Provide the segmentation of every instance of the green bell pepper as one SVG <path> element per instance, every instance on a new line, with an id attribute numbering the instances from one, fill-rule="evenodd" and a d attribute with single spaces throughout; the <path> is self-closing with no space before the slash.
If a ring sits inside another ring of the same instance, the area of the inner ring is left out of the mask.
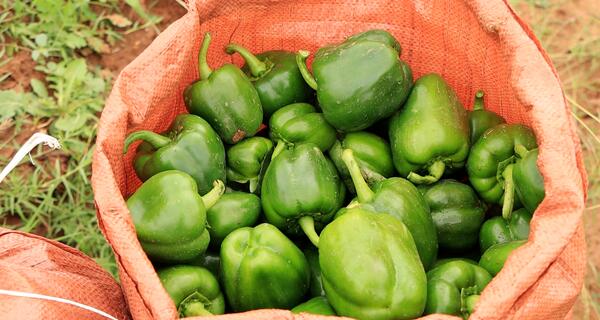
<path id="1" fill-rule="evenodd" d="M 223 242 L 221 248 L 221 274 L 228 302 L 234 311 L 244 311 L 265 308 L 278 308 L 289 309 L 300 303 L 309 287 L 310 279 L 310 273 L 308 263 L 299 248 L 273 225 L 264 223 L 252 228 L 247 227 L 238 229 L 228 235 Z"/>
<path id="2" fill-rule="evenodd" d="M 537 166 L 538 150 L 537 148 L 530 151 L 519 145 L 515 146 L 515 151 L 517 155 L 517 160 L 514 166 L 513 173 L 513 178 L 517 195 L 524 207 L 531 212 L 534 212 L 545 196 L 544 184 L 544 180 Z"/>
<path id="3" fill-rule="evenodd" d="M 454 260 L 445 263 L 431 270 L 427 274 L 427 302 L 425 310 L 425 314 L 431 314 L 438 313 L 467 317 L 473 310 L 475 301 L 470 296 L 478 296 L 492 279 L 492 276 L 483 268 L 475 264 L 459 260 Z"/>
<path id="4" fill-rule="evenodd" d="M 481 136 L 486 131 L 491 128 L 503 123 L 506 123 L 505 119 L 496 113 L 491 111 L 485 110 L 483 98 L 484 98 L 484 92 L 480 90 L 476 93 L 475 102 L 473 106 L 473 110 L 469 114 L 469 123 L 470 127 L 471 139 L 470 137 L 471 144 L 474 144 Z"/>
<path id="5" fill-rule="evenodd" d="M 312 105 L 305 103 L 295 103 L 284 107 L 276 111 L 272 116 L 269 122 L 270 131 L 269 133 L 272 140 L 277 141 L 277 149 L 274 153 L 278 153 L 286 144 L 312 143 L 316 145 L 324 152 L 330 149 L 336 140 L 336 132 L 334 128 L 327 123 L 322 113 L 318 113 L 316 109 Z"/>
<path id="6" fill-rule="evenodd" d="M 500 272 L 504 265 L 506 261 L 512 252 L 527 242 L 526 240 L 516 240 L 518 241 L 513 241 L 494 245 L 488 248 L 483 254 L 479 262 L 480 266 L 488 271 L 492 276 L 496 276 Z"/>
<path id="7" fill-rule="evenodd" d="M 432 185 L 420 186 L 419 188 L 431 211 L 432 218 L 437 230 L 439 248 L 450 250 L 454 252 L 462 252 L 472 248 L 478 244 L 479 230 L 485 218 L 485 207 L 478 198 L 474 190 L 468 185 L 452 180 L 442 180 Z"/>
<path id="8" fill-rule="evenodd" d="M 536 139 L 534 134 L 528 127 L 518 124 L 501 124 L 486 131 L 483 135 L 472 147 L 467 163 L 467 171 L 471 184 L 483 200 L 489 203 L 494 203 L 502 205 L 502 214 L 505 219 L 509 219 L 510 215 L 513 210 L 514 202 L 514 192 L 513 169 L 514 163 L 516 159 L 515 152 L 515 147 L 519 145 L 527 149 L 532 149 L 537 147 Z"/>
<path id="9" fill-rule="evenodd" d="M 333 316 L 337 315 L 327 300 L 326 296 L 319 296 L 311 299 L 291 309 L 291 312 L 296 314 L 301 313 L 306 313 L 320 315 Z"/>
<path id="10" fill-rule="evenodd" d="M 453 90 L 439 74 L 428 74 L 417 80 L 403 109 L 391 118 L 389 133 L 394 164 L 401 176 L 416 184 L 432 184 L 441 178 L 446 168 L 454 169 L 463 167 L 469 153 L 470 143 L 470 131 L 466 112 Z M 429 175 L 422 176 L 418 173 L 425 170 Z"/>
<path id="11" fill-rule="evenodd" d="M 409 66 L 399 59 L 397 49 L 388 45 L 389 41 L 376 37 L 372 33 L 361 36 L 352 37 L 338 45 L 332 45 L 320 48 L 315 54 L 312 66 L 314 77 L 310 73 L 306 65 L 306 59 L 310 52 L 300 50 L 297 56 L 297 63 L 306 82 L 317 91 L 317 98 L 326 120 L 337 129 L 346 132 L 363 130 L 378 121 L 388 117 L 398 110 L 404 102 L 412 86 L 412 72 Z"/>
<path id="12" fill-rule="evenodd" d="M 390 146 L 388 142 L 382 138 L 372 133 L 366 132 L 347 133 L 341 140 L 335 142 L 329 153 L 329 154 L 348 190 L 355 195 L 356 192 L 350 174 L 341 157 L 344 149 L 348 149 L 352 150 L 356 161 L 358 164 L 362 175 L 366 182 L 371 186 L 377 182 L 394 175 L 395 171 L 392 159 Z"/>
<path id="13" fill-rule="evenodd" d="M 207 226 L 211 239 L 210 245 L 214 248 L 219 248 L 223 240 L 228 234 L 241 227 L 250 227 L 255 225 L 259 217 L 261 210 L 260 198 L 253 194 L 241 192 L 224 193 L 221 197 L 207 212 Z"/>
<path id="14" fill-rule="evenodd" d="M 243 140 L 227 149 L 227 180 L 243 184 L 249 183 L 249 191 L 254 193 L 259 191 L 261 172 L 264 173 L 269 163 L 273 148 L 273 143 L 269 139 L 262 137 L 253 137 Z"/>
<path id="15" fill-rule="evenodd" d="M 167 131 L 162 134 L 144 130 L 131 133 L 124 141 L 124 153 L 126 153 L 132 143 L 138 140 L 144 141 L 138 148 L 134 163 L 134 167 L 137 175 L 143 181 L 160 172 L 170 170 L 177 170 L 182 171 L 192 176 L 196 182 L 200 193 L 204 194 L 210 190 L 215 179 L 225 181 L 225 152 L 223 144 L 216 133 L 206 121 L 196 115 L 182 114 L 176 117 Z"/>
<path id="16" fill-rule="evenodd" d="M 427 297 L 427 285 L 426 276 L 410 232 L 404 224 L 390 215 L 373 213 L 359 208 L 352 208 L 325 227 L 320 236 L 319 259 L 323 282 L 328 301 L 339 315 L 362 319 L 376 320 L 393 319 L 410 319 L 420 316 L 424 310 Z"/>
<path id="17" fill-rule="evenodd" d="M 246 62 L 242 69 L 252 82 L 258 93 L 266 118 L 270 117 L 273 113 L 282 107 L 294 103 L 310 101 L 314 97 L 314 92 L 304 80 L 296 62 L 296 53 L 280 50 L 268 51 L 255 55 L 241 46 L 236 44 L 229 44 L 226 48 L 226 52 L 229 54 L 239 53 Z"/>
<path id="18" fill-rule="evenodd" d="M 325 292 L 323 286 L 321 273 L 319 263 L 319 258 L 318 251 L 313 247 L 302 250 L 309 264 L 311 273 L 311 277 L 310 288 L 309 292 L 311 297 L 325 296 Z"/>
<path id="19" fill-rule="evenodd" d="M 327 159 L 316 145 L 308 143 L 287 147 L 278 154 L 274 153 L 274 157 L 265 174 L 262 184 L 261 195 L 262 205 L 266 220 L 280 229 L 292 234 L 298 234 L 301 229 L 315 246 L 318 246 L 318 238 L 315 229 L 319 230 L 333 219 L 334 214 L 343 204 L 345 193 L 345 189 L 331 160 Z"/>
<path id="20" fill-rule="evenodd" d="M 527 209 L 522 208 L 513 212 L 508 220 L 501 217 L 494 217 L 486 221 L 482 226 L 480 231 L 479 238 L 481 252 L 485 252 L 489 248 L 494 245 L 509 242 L 516 240 L 527 240 L 530 232 L 530 222 L 532 215 Z"/>
<path id="21" fill-rule="evenodd" d="M 198 194 L 197 185 L 191 176 L 181 171 L 171 170 L 158 173 L 149 179 L 126 201 L 141 245 L 145 252 L 153 261 L 172 262 L 184 262 L 202 255 L 208 246 L 210 238 L 209 233 L 206 229 L 206 210 L 214 205 L 224 192 L 225 188 L 222 181 L 216 179 L 213 189 L 202 197 Z"/>
<path id="22" fill-rule="evenodd" d="M 342 158 L 350 173 L 356 189 L 358 199 L 351 202 L 347 209 L 358 207 L 372 212 L 388 214 L 396 218 L 405 224 L 414 239 L 421 260 L 426 270 L 432 265 L 436 258 L 438 247 L 437 233 L 428 206 L 420 192 L 407 180 L 397 177 L 386 179 L 376 183 L 372 189 L 367 185 L 361 174 L 352 150 L 347 149 L 342 152 Z M 346 214 L 347 210 L 343 209 L 335 215 L 337 220 L 339 216 Z"/>
<path id="23" fill-rule="evenodd" d="M 238 67 L 232 64 L 226 64 L 216 70 L 211 70 L 207 62 L 207 54 L 211 39 L 210 33 L 205 33 L 198 59 L 200 79 L 188 86 L 184 92 L 184 100 L 189 112 L 200 116 L 209 122 L 225 143 L 234 144 L 246 137 L 251 137 L 258 131 L 263 119 L 263 114 L 259 96 L 251 81 L 247 77 Z"/>
<path id="24" fill-rule="evenodd" d="M 157 273 L 163 286 L 172 299 L 178 310 L 181 317 L 207 316 L 208 315 L 223 314 L 225 310 L 225 301 L 217 280 L 213 274 L 208 270 L 202 267 L 186 265 L 177 265 L 158 270 Z"/>

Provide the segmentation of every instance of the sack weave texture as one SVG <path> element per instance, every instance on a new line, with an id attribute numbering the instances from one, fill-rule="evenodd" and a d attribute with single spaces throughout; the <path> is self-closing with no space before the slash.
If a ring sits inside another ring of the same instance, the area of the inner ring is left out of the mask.
<path id="1" fill-rule="evenodd" d="M 198 78 L 197 55 L 204 32 L 210 31 L 213 37 L 207 60 L 214 69 L 229 61 L 241 66 L 242 58 L 227 56 L 222 48 L 231 41 L 240 44 L 255 52 L 276 49 L 315 51 L 326 44 L 339 42 L 351 34 L 373 28 L 387 29 L 398 39 L 403 48 L 401 57 L 412 66 L 415 78 L 433 72 L 441 74 L 456 91 L 463 104 L 470 109 L 476 90 L 483 89 L 486 94 L 486 107 L 504 116 L 509 123 L 524 123 L 533 128 L 540 146 L 538 165 L 545 180 L 546 197 L 537 210 L 532 221 L 529 242 L 511 255 L 502 271 L 485 290 L 471 319 L 567 319 L 583 283 L 585 264 L 585 243 L 581 219 L 586 196 L 587 182 L 580 145 L 559 78 L 549 58 L 528 26 L 519 18 L 504 0 L 434 0 L 291 0 L 189 0 L 187 13 L 159 35 L 151 45 L 122 71 L 116 82 L 102 114 L 93 164 L 93 185 L 101 229 L 115 251 L 124 294 L 134 319 L 175 319 L 177 312 L 138 241 L 125 201 L 141 184 L 132 167 L 134 151 L 122 156 L 123 140 L 129 132 L 143 129 L 158 132 L 165 130 L 176 115 L 186 112 L 182 94 L 186 86 Z M 296 315 L 280 310 L 260 310 L 239 314 L 217 316 L 210 319 L 327 319 L 319 316 Z M 450 316 L 432 315 L 422 319 L 459 319 Z"/>

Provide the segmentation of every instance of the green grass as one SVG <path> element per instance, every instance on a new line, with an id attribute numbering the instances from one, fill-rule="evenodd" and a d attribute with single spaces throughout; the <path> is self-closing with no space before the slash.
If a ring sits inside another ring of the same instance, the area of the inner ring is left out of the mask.
<path id="1" fill-rule="evenodd" d="M 147 13 L 137 0 L 128 0 L 127 3 L 145 22 L 133 22 L 121 14 L 118 0 L 89 1 L 85 0 L 63 0 L 59 2 L 52 0 L 17 1 L 3 0 L 0 4 L 3 9 L 0 13 L 0 59 L 0 66 L 9 63 L 16 52 L 27 52 L 36 65 L 35 70 L 43 74 L 44 80 L 32 79 L 29 84 L 21 84 L 16 89 L 0 91 L 1 106 L 0 111 L 0 150 L 15 151 L 32 132 L 42 131 L 47 132 L 60 140 L 63 150 L 50 152 L 47 148 L 40 147 L 32 152 L 32 159 L 39 165 L 23 164 L 0 185 L 0 223 L 11 228 L 37 233 L 73 246 L 92 257 L 102 266 L 116 275 L 116 267 L 111 250 L 98 229 L 90 183 L 91 163 L 99 114 L 112 84 L 111 73 L 87 62 L 86 56 L 107 53 L 116 42 L 122 39 L 122 34 L 154 25 L 161 19 Z M 0 154 L 0 168 L 5 166 L 13 152 Z M 11 74 L 0 74 L 0 81 L 9 81 Z"/>

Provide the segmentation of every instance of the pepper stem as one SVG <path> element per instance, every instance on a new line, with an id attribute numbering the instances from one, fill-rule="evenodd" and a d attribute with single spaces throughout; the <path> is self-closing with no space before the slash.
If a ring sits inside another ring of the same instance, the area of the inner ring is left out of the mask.
<path id="1" fill-rule="evenodd" d="M 298 221 L 299 224 L 304 233 L 305 233 L 314 246 L 318 248 L 319 244 L 319 235 L 316 233 L 314 225 L 314 218 L 311 216 L 302 216 Z"/>
<path id="2" fill-rule="evenodd" d="M 178 310 L 180 316 L 184 318 L 188 317 L 199 316 L 209 316 L 213 314 L 206 309 L 207 305 L 210 306 L 211 302 L 203 295 L 196 291 L 179 303 Z"/>
<path id="3" fill-rule="evenodd" d="M 215 180 L 213 183 L 213 187 L 208 193 L 203 196 L 202 197 L 204 204 L 206 209 L 210 209 L 220 198 L 223 194 L 225 190 L 225 186 L 222 180 Z"/>
<path id="4" fill-rule="evenodd" d="M 156 149 L 162 148 L 171 142 L 169 138 L 154 132 L 146 130 L 140 130 L 142 131 L 133 132 L 125 139 L 124 143 L 123 154 L 127 153 L 129 148 L 132 143 L 138 140 L 142 140 L 150 144 Z"/>
<path id="5" fill-rule="evenodd" d="M 212 70 L 207 62 L 207 55 L 209 46 L 211 42 L 211 36 L 208 32 L 204 34 L 204 37 L 198 57 L 198 64 L 200 79 L 203 80 L 208 78 L 212 74 Z"/>
<path id="6" fill-rule="evenodd" d="M 416 184 L 431 184 L 437 182 L 442 176 L 445 170 L 445 164 L 442 160 L 438 160 L 428 167 L 429 175 L 425 176 L 422 176 L 414 172 L 410 172 L 407 179 Z"/>
<path id="7" fill-rule="evenodd" d="M 257 177 L 248 180 L 249 184 L 249 189 L 250 193 L 255 193 L 258 187 L 259 177 Z"/>
<path id="8" fill-rule="evenodd" d="M 473 110 L 483 110 L 485 109 L 484 104 L 484 91 L 480 90 L 476 92 L 475 99 L 473 107 Z"/>
<path id="9" fill-rule="evenodd" d="M 199 301 L 195 301 L 187 304 L 185 306 L 180 312 L 182 317 L 187 318 L 187 317 L 204 316 L 212 316 L 213 314 L 207 310 L 205 308 L 204 303 L 203 303 Z"/>
<path id="10" fill-rule="evenodd" d="M 275 148 L 272 154 L 271 159 L 272 160 L 274 159 L 284 150 L 285 146 L 285 142 L 281 141 L 283 140 L 278 140 Z"/>
<path id="11" fill-rule="evenodd" d="M 516 144 L 514 150 L 517 155 L 522 159 L 526 156 L 529 151 L 527 148 L 520 144 Z"/>
<path id="12" fill-rule="evenodd" d="M 509 220 L 511 216 L 513 208 L 514 202 L 514 198 L 515 188 L 513 178 L 513 164 L 509 164 L 504 170 L 502 174 L 504 181 L 504 196 L 502 210 L 502 215 L 504 219 Z"/>
<path id="13" fill-rule="evenodd" d="M 346 166 L 349 172 L 353 182 L 360 203 L 365 203 L 369 202 L 374 198 L 374 193 L 366 182 L 362 174 L 359 166 L 355 158 L 351 149 L 344 149 L 342 153 L 342 159 Z"/>
<path id="14" fill-rule="evenodd" d="M 317 90 L 317 84 L 315 79 L 314 78 L 311 74 L 306 65 L 306 60 L 308 57 L 310 53 L 308 51 L 304 50 L 299 50 L 296 56 L 296 62 L 301 74 L 305 81 L 312 89 Z"/>
<path id="15" fill-rule="evenodd" d="M 249 69 L 251 74 L 255 77 L 259 77 L 263 75 L 268 69 L 267 65 L 262 61 L 260 60 L 253 54 L 245 48 L 237 44 L 228 44 L 225 50 L 227 54 L 233 54 L 237 52 L 244 60 Z"/>

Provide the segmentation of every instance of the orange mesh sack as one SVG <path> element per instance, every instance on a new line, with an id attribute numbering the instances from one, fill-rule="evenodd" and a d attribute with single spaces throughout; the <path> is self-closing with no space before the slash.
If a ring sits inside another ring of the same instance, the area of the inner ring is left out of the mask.
<path id="1" fill-rule="evenodd" d="M 440 73 L 456 91 L 464 105 L 470 106 L 476 90 L 483 89 L 486 93 L 488 108 L 501 114 L 511 123 L 524 123 L 533 128 L 540 146 L 539 167 L 545 179 L 546 198 L 537 210 L 531 224 L 531 233 L 528 243 L 512 254 L 503 270 L 484 291 L 472 319 L 562 319 L 567 317 L 582 285 L 585 264 L 583 231 L 581 221 L 587 184 L 579 142 L 557 74 L 537 40 L 504 0 L 429 1 L 425 0 L 373 0 L 367 1 L 345 0 L 233 0 L 227 1 L 199 0 L 188 2 L 188 13 L 169 27 L 141 55 L 125 68 L 118 78 L 102 115 L 93 165 L 93 186 L 102 230 L 115 251 L 125 296 L 134 319 L 174 319 L 177 312 L 140 246 L 124 200 L 140 185 L 132 167 L 132 151 L 123 159 L 122 150 L 125 135 L 136 130 L 164 131 L 176 115 L 185 111 L 182 93 L 186 86 L 197 78 L 197 54 L 204 31 L 211 31 L 213 38 L 208 60 L 214 68 L 226 62 L 243 63 L 239 57 L 230 57 L 220 49 L 230 42 L 238 43 L 255 52 L 284 48 L 290 50 L 307 49 L 313 52 L 320 46 L 341 41 L 348 35 L 371 28 L 381 28 L 390 31 L 403 45 L 402 59 L 410 64 L 416 77 L 432 72 Z M 218 316 L 214 319 L 319 319 L 315 316 L 295 315 L 283 310 L 260 310 L 242 314 Z M 454 317 L 432 315 L 426 319 L 449 319 Z"/>
<path id="2" fill-rule="evenodd" d="M 129 319 L 129 313 L 120 287 L 111 276 L 90 258 L 77 250 L 66 245 L 32 234 L 0 228 L 0 319 L 54 319 L 58 320 L 73 319 Z"/>

